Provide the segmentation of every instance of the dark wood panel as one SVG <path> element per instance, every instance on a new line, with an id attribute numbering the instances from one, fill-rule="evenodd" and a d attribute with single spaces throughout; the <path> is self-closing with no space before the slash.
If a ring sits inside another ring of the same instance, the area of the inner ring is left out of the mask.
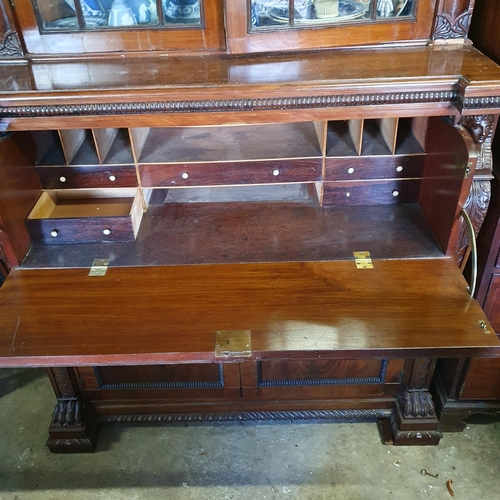
<path id="1" fill-rule="evenodd" d="M 198 162 L 217 161 L 243 161 L 265 159 L 321 157 L 321 150 L 313 123 L 300 123 L 223 127 L 151 128 L 138 163 Z"/>
<path id="2" fill-rule="evenodd" d="M 470 363 L 464 385 L 460 395 L 461 399 L 493 399 L 500 400 L 500 358 L 495 359 L 472 359 Z"/>
<path id="3" fill-rule="evenodd" d="M 344 205 L 349 206 L 406 203 L 410 203 L 414 202 L 418 199 L 421 183 L 420 179 L 391 179 L 393 180 L 373 181 L 348 181 L 324 182 L 324 188 L 323 205 Z"/>
<path id="4" fill-rule="evenodd" d="M 358 270 L 352 261 L 330 262 L 116 268 L 110 268 L 104 277 L 88 277 L 88 269 L 28 270 L 13 271 L 4 283 L 0 297 L 0 346 L 11 346 L 1 352 L 1 365 L 118 364 L 159 364 L 175 362 L 214 361 L 215 332 L 222 330 L 251 330 L 252 359 L 289 358 L 312 358 L 328 354 L 329 358 L 360 359 L 376 353 L 380 357 L 398 358 L 430 351 L 433 356 L 492 355 L 500 348 L 496 335 L 485 333 L 479 322 L 484 321 L 491 328 L 478 305 L 467 293 L 466 283 L 451 259 L 376 261 L 373 270 Z"/>
<path id="5" fill-rule="evenodd" d="M 0 226 L 7 234 L 18 263 L 21 262 L 29 248 L 31 243 L 24 221 L 38 198 L 41 190 L 40 182 L 33 167 L 23 154 L 24 148 L 22 149 L 17 145 L 12 136 L 4 136 L 0 141 Z"/>
<path id="6" fill-rule="evenodd" d="M 196 364 L 170 365 L 137 366 L 97 367 L 96 372 L 98 376 L 100 388 L 131 388 L 142 385 L 170 388 L 175 385 L 177 388 L 200 387 L 222 387 L 224 383 L 222 372 L 222 365 L 218 363 L 201 363 Z"/>
<path id="7" fill-rule="evenodd" d="M 216 185 L 295 182 L 304 182 L 321 180 L 322 174 L 322 158 L 315 159 L 263 161 L 189 164 L 153 164 L 139 165 L 139 173 L 143 187 L 166 187 Z"/>
<path id="8" fill-rule="evenodd" d="M 44 189 L 81 188 L 94 188 L 137 187 L 138 183 L 136 170 L 134 166 L 85 167 L 37 167 L 37 171 Z"/>
<path id="9" fill-rule="evenodd" d="M 388 156 L 366 157 L 340 158 L 327 158 L 325 165 L 325 181 L 351 180 L 382 179 L 409 178 L 418 178 L 422 176 L 423 171 L 424 159 L 424 155 L 416 155 L 412 156 Z"/>
<path id="10" fill-rule="evenodd" d="M 333 385 L 346 382 L 347 379 L 358 379 L 356 383 L 362 383 L 361 379 L 371 378 L 379 379 L 382 384 L 385 371 L 385 364 L 380 360 L 303 360 L 301 361 L 264 361 L 259 363 L 257 368 L 259 373 L 258 382 L 259 386 L 284 386 L 288 385 L 305 386 Z"/>
<path id="11" fill-rule="evenodd" d="M 483 308 L 485 313 L 495 329 L 496 333 L 500 334 L 500 275 L 492 275 L 485 302 Z"/>
<path id="12" fill-rule="evenodd" d="M 123 366 L 78 367 L 78 373 L 86 398 L 97 404 L 107 402 L 113 406 L 136 404 L 167 401 L 173 404 L 190 401 L 209 402 L 237 401 L 241 399 L 240 374 L 238 363 L 196 363 L 198 364 L 175 365 Z"/>
<path id="13" fill-rule="evenodd" d="M 454 127 L 452 122 L 443 118 L 430 118 L 425 140 L 425 149 L 428 153 L 425 157 L 424 173 L 419 198 L 419 203 L 430 225 L 444 252 L 451 255 L 455 252 L 460 234 L 460 229 L 457 224 L 461 209 L 466 200 L 470 190 L 477 159 L 476 149 L 470 135 L 460 127 Z"/>

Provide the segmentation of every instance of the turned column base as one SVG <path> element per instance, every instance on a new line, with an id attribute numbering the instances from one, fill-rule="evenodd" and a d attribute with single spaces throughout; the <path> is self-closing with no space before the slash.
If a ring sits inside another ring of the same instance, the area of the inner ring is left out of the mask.
<path id="1" fill-rule="evenodd" d="M 96 445 L 100 424 L 86 412 L 85 406 L 83 402 L 77 399 L 67 399 L 65 400 L 59 400 L 54 409 L 52 420 L 49 430 L 49 437 L 46 444 L 49 449 L 52 453 L 85 453 L 94 452 Z"/>
<path id="2" fill-rule="evenodd" d="M 420 445 L 437 445 L 443 435 L 439 428 L 439 422 L 436 415 L 431 394 L 426 390 L 406 390 L 396 399 L 395 409 L 390 418 L 390 422 L 393 444 L 397 446 Z"/>

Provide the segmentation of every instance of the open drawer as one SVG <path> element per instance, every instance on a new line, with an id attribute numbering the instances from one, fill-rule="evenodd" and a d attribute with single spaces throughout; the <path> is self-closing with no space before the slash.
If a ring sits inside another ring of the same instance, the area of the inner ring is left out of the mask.
<path id="1" fill-rule="evenodd" d="M 143 214 L 143 197 L 139 189 L 103 189 L 101 190 L 66 190 L 44 191 L 27 218 L 26 225 L 34 242 L 48 244 L 98 243 L 103 242 L 120 242 L 133 241 L 137 235 Z"/>

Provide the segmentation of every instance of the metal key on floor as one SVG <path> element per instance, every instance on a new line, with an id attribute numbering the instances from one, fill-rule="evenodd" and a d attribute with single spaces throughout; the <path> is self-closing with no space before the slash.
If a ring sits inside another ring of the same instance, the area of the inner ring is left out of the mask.
<path id="1" fill-rule="evenodd" d="M 439 474 L 433 474 L 429 472 L 425 469 L 421 469 L 420 473 L 421 473 L 422 476 L 429 476 L 434 478 L 438 478 Z"/>

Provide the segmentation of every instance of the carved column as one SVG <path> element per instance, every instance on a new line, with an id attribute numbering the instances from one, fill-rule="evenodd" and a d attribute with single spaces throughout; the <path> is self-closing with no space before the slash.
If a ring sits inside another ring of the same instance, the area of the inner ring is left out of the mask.
<path id="1" fill-rule="evenodd" d="M 476 148 L 478 157 L 476 169 L 473 180 L 470 193 L 463 208 L 467 211 L 473 225 L 476 237 L 484 221 L 489 204 L 491 195 L 491 184 L 493 163 L 491 146 L 495 128 L 495 116 L 491 115 L 472 115 L 461 117 L 459 122 L 471 135 L 474 141 Z M 469 239 L 465 223 L 461 218 L 460 223 L 460 236 L 458 245 L 456 251 L 456 261 L 460 264 L 465 254 L 469 244 Z"/>
<path id="2" fill-rule="evenodd" d="M 467 39 L 473 12 L 475 0 L 438 0 L 437 14 L 435 20 L 432 36 L 432 40 L 439 42 L 459 42 L 464 43 Z"/>
<path id="3" fill-rule="evenodd" d="M 435 366 L 435 360 L 430 358 L 420 358 L 411 361 L 410 376 L 406 389 L 400 394 L 395 403 L 395 409 L 390 420 L 394 445 L 433 445 L 438 444 L 442 436 L 442 432 L 438 429 L 439 423 L 429 388 Z"/>
<path id="4" fill-rule="evenodd" d="M 58 400 L 53 412 L 51 424 L 49 430 L 49 438 L 46 444 L 52 453 L 74 453 L 91 452 L 95 450 L 99 426 L 86 402 L 81 396 L 76 374 L 73 368 L 58 368 L 49 368 L 48 373 Z"/>

